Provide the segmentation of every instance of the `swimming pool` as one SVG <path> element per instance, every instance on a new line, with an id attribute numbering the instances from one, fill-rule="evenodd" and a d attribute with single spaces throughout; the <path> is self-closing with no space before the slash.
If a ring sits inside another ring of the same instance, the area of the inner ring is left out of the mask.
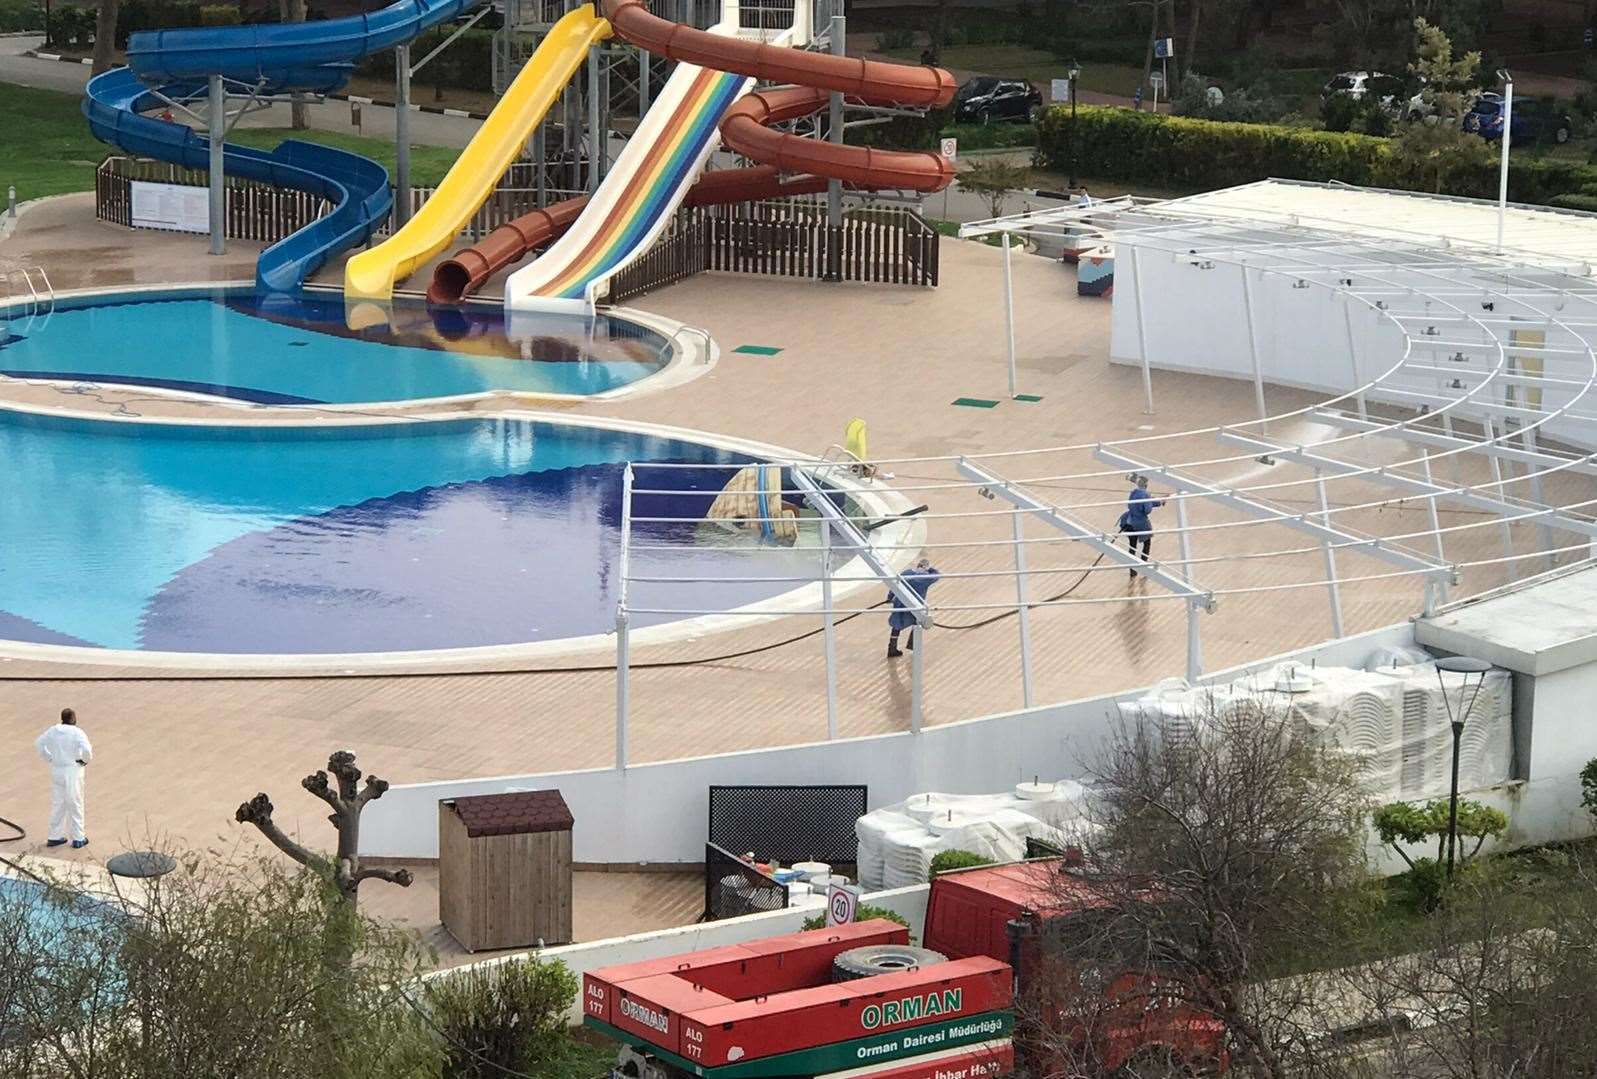
<path id="1" fill-rule="evenodd" d="M 306 405 L 404 401 L 503 391 L 589 396 L 621 389 L 661 370 L 669 356 L 667 336 L 635 321 L 606 315 L 584 317 L 549 313 L 517 320 L 516 337 L 509 337 L 502 306 L 484 303 L 433 309 L 418 301 L 396 300 L 388 323 L 359 331 L 348 327 L 339 294 L 258 295 L 247 287 L 73 296 L 60 299 L 48 317 L 8 319 L 0 308 L 0 373 L 11 377 L 136 386 L 203 394 L 266 405 Z"/>
<path id="2" fill-rule="evenodd" d="M 615 626 L 622 470 L 626 460 L 724 464 L 722 468 L 652 470 L 650 486 L 668 493 L 638 497 L 633 510 L 642 517 L 702 515 L 713 492 L 752 457 L 686 439 L 607 427 L 528 419 L 463 419 L 287 428 L 122 422 L 0 412 L 0 578 L 0 640 L 175 652 L 304 654 L 361 653 L 515 644 L 610 632 Z M 705 595 L 703 586 L 658 583 L 633 597 L 637 606 L 723 610 L 767 599 L 796 585 L 752 578 L 816 576 L 815 548 L 759 554 L 700 525 L 635 523 L 634 574 L 744 576 Z M 639 615 L 637 626 L 670 621 L 674 615 Z"/>

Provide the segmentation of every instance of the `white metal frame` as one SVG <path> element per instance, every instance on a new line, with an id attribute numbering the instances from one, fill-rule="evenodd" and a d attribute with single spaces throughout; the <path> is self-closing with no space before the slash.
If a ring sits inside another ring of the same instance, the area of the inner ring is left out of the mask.
<path id="1" fill-rule="evenodd" d="M 1036 656 L 1038 633 L 1070 632 L 1069 620 L 1038 621 L 1040 610 L 1098 604 L 1182 603 L 1187 621 L 1187 676 L 1197 680 L 1203 671 L 1200 613 L 1214 613 L 1224 596 L 1326 590 L 1332 636 L 1346 633 L 1343 590 L 1367 582 L 1421 585 L 1417 613 L 1432 612 L 1458 583 L 1498 585 L 1471 573 L 1517 577 L 1524 562 L 1584 563 L 1597 549 L 1597 403 L 1588 399 L 1597 380 L 1597 286 L 1587 265 L 1563 256 L 1409 234 L 1384 226 L 1380 235 L 1347 234 L 1322 221 L 1213 214 L 1179 202 L 1152 206 L 1127 200 L 1124 205 L 1056 208 L 965 226 L 970 234 L 1020 235 L 1035 229 L 1077 227 L 1089 218 L 1115 243 L 1135 301 L 1139 261 L 1166 258 L 1188 261 L 1197 273 L 1229 265 L 1243 274 L 1255 417 L 1232 425 L 1001 453 L 850 462 L 857 475 L 894 467 L 910 478 L 892 481 L 893 490 L 926 505 L 926 542 L 873 543 L 868 520 L 839 508 L 826 494 L 825 474 L 844 465 L 801 457 L 784 461 L 794 490 L 823 520 L 814 575 L 757 579 L 819 585 L 819 604 L 794 613 L 820 618 L 825 631 L 827 736 L 838 736 L 837 621 L 870 606 L 838 606 L 836 585 L 878 582 L 910 607 L 923 630 L 915 653 L 910 730 L 924 725 L 925 629 L 958 612 L 1013 614 L 1018 642 L 1020 695 L 1027 707 L 1038 703 Z M 1266 408 L 1267 345 L 1253 322 L 1258 283 L 1270 278 L 1333 291 L 1344 302 L 1349 362 L 1327 376 L 1344 380 L 1342 392 L 1310 406 L 1272 414 Z M 1171 487 L 1177 557 L 1144 563 L 1114 541 L 1123 499 L 1104 494 L 1130 470 L 1154 476 Z M 889 551 L 911 549 L 960 555 L 933 599 L 923 602 L 888 562 Z M 628 678 L 627 613 L 641 611 L 626 552 L 637 549 L 630 499 L 640 490 L 629 468 L 625 484 L 622 600 L 618 607 L 617 679 Z M 1158 589 L 1046 597 L 1047 580 L 1137 569 Z M 1357 318 L 1379 318 L 1399 331 L 1401 344 L 1390 356 L 1357 352 Z M 1204 584 L 1206 567 L 1250 566 L 1260 583 Z M 1301 443 L 1278 433 L 1300 419 L 1326 424 L 1332 433 Z M 1153 407 L 1146 320 L 1138 318 L 1146 405 Z M 1502 530 L 1509 541 L 1501 556 L 1484 552 L 1479 529 Z M 624 766 L 627 689 L 618 685 L 618 759 Z M 1196 458 L 1191 448 L 1197 435 L 1219 440 L 1221 454 Z M 937 522 L 991 523 L 950 539 Z M 1238 527 L 1266 537 L 1243 549 L 1231 540 Z M 1521 344 L 1515 330 L 1547 330 L 1541 345 Z M 1189 501 L 1224 508 L 1193 523 Z M 1443 525 L 1439 503 L 1473 512 Z M 1397 452 L 1365 464 L 1372 443 Z M 1563 437 L 1581 443 L 1570 449 L 1548 435 L 1555 420 Z M 860 560 L 837 558 L 838 543 L 864 555 Z M 1406 507 L 1424 511 L 1418 527 L 1412 514 L 1379 513 Z M 1513 525 L 1534 525 L 1514 545 Z M 1099 556 L 1062 564 L 1076 550 Z M 864 566 L 867 576 L 849 576 L 843 565 Z M 1258 464 L 1297 466 L 1261 474 Z"/>

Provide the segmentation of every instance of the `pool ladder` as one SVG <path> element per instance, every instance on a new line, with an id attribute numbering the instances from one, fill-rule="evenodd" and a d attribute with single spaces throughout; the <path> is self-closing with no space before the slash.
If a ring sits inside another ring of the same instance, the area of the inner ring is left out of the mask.
<path id="1" fill-rule="evenodd" d="M 26 318 L 25 331 L 29 332 L 45 328 L 54 310 L 54 292 L 43 266 L 28 267 L 20 264 L 0 262 L 0 303 L 4 304 L 0 322 L 8 323 Z"/>

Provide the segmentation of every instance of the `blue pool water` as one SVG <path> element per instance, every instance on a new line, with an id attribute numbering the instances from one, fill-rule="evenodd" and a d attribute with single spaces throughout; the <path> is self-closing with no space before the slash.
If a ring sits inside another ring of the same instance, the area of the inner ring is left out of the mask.
<path id="1" fill-rule="evenodd" d="M 129 649 L 239 653 L 364 652 L 517 643 L 613 630 L 623 461 L 717 462 L 726 468 L 649 471 L 649 485 L 670 494 L 639 496 L 633 510 L 640 517 L 698 517 L 745 458 L 701 444 L 635 433 L 531 421 L 488 419 L 277 431 L 43 419 L 0 414 L 0 638 Z M 752 553 L 706 526 L 638 524 L 634 540 L 666 550 L 634 554 L 634 573 L 745 577 L 814 576 L 813 552 Z M 634 588 L 635 606 L 725 609 L 766 598 L 797 585 L 741 579 L 726 586 L 655 584 Z M 637 616 L 640 626 L 676 616 Z"/>
<path id="2" fill-rule="evenodd" d="M 518 315 L 517 338 L 508 338 L 502 308 L 496 304 L 430 309 L 423 303 L 396 301 L 389 324 L 359 331 L 347 328 L 342 297 L 330 294 L 256 296 L 252 291 L 233 289 L 66 299 L 46 319 L 0 318 L 0 375 L 79 382 L 140 385 L 221 396 L 255 403 L 293 405 L 401 401 L 503 390 L 586 395 L 617 389 L 660 370 L 666 339 L 652 330 L 621 319 L 554 314 Z"/>

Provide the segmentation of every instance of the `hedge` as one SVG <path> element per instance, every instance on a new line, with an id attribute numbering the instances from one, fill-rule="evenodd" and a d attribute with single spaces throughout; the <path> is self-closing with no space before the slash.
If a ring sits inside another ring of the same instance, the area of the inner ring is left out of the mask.
<path id="1" fill-rule="evenodd" d="M 1123 108 L 1090 106 L 1079 108 L 1075 134 L 1075 173 L 1097 178 L 1114 179 L 1179 190 L 1206 190 L 1237 185 L 1274 177 L 1410 190 L 1421 190 L 1418 181 L 1391 152 L 1389 140 L 1368 135 L 1261 124 L 1230 123 L 1154 114 Z M 1548 204 L 1597 181 L 1597 168 L 1566 160 L 1532 159 L 1516 162 L 1510 170 L 1509 198 L 1528 204 Z M 1037 165 L 1055 171 L 1067 171 L 1070 165 L 1071 116 L 1067 108 L 1049 108 L 1039 120 Z M 1497 195 L 1498 173 L 1495 163 L 1458 179 L 1446 194 L 1492 199 Z"/>
<path id="2" fill-rule="evenodd" d="M 468 30 L 447 49 L 428 64 L 414 80 L 416 86 L 443 87 L 492 93 L 493 53 L 493 32 L 474 28 Z M 391 80 L 395 77 L 393 50 L 385 50 L 366 57 L 356 67 L 357 74 L 368 78 Z M 434 28 L 412 41 L 411 54 L 415 59 L 425 56 L 453 32 L 453 27 Z"/>

